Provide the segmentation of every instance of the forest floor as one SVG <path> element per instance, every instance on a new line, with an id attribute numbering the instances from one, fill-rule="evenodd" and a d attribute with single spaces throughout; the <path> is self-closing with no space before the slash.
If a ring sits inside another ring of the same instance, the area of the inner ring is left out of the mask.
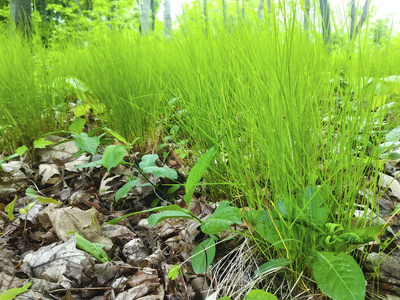
<path id="1" fill-rule="evenodd" d="M 19 295 L 16 299 L 154 299 L 217 299 L 221 296 L 228 295 L 243 299 L 246 291 L 256 284 L 252 278 L 260 262 L 251 247 L 251 243 L 242 236 L 217 245 L 217 265 L 203 274 L 196 274 L 191 267 L 190 258 L 194 249 L 205 237 L 199 229 L 199 223 L 185 219 L 167 219 L 150 228 L 147 219 L 151 213 L 141 213 L 122 220 L 116 225 L 109 225 L 104 223 L 129 213 L 142 211 L 150 208 L 155 201 L 167 201 L 186 207 L 182 197 L 184 191 L 179 189 L 170 194 L 168 200 L 162 199 L 152 185 L 136 186 L 116 204 L 115 200 L 116 192 L 126 183 L 128 176 L 136 172 L 133 167 L 120 164 L 109 170 L 102 166 L 74 168 L 102 158 L 102 154 L 74 156 L 80 150 L 71 141 L 49 148 L 36 149 L 20 158 L 4 162 L 0 174 L 0 226 L 2 234 L 0 238 L 0 292 L 32 282 L 28 291 Z M 375 265 L 380 264 L 379 283 L 373 281 L 374 265 L 368 262 L 363 266 L 369 290 L 368 297 L 373 299 L 376 294 L 389 295 L 390 299 L 399 299 L 400 291 L 400 242 L 396 237 L 384 253 L 391 253 L 381 262 L 378 243 L 371 248 L 369 256 Z M 385 192 L 379 195 L 359 195 L 378 202 L 379 214 L 370 217 L 383 222 L 390 219 L 391 225 L 385 234 L 380 237 L 382 242 L 397 235 L 400 229 L 400 218 L 391 216 L 400 200 L 399 161 L 389 161 L 384 174 L 380 174 L 380 182 Z M 193 196 L 191 210 L 198 218 L 205 219 L 215 210 L 216 204 L 210 202 L 205 195 L 205 188 L 198 188 Z M 157 161 L 158 165 L 175 169 L 178 173 L 178 182 L 185 184 L 189 171 L 172 148 L 165 162 Z M 107 254 L 96 258 L 77 247 L 80 237 L 102 245 Z M 313 293 L 312 286 L 308 292 L 292 286 L 291 291 L 300 293 L 297 299 L 323 299 Z M 168 183 L 168 179 L 151 175 L 146 179 L 139 176 L 144 184 L 148 179 L 155 185 L 161 182 Z M 174 265 L 183 263 L 179 274 L 174 281 L 167 274 Z M 231 229 L 237 231 L 248 230 L 243 224 Z M 12 210 L 5 208 L 14 198 L 15 202 Z M 225 237 L 233 237 L 233 230 L 226 230 Z M 143 153 L 133 153 L 138 160 Z M 55 141 L 61 138 L 49 137 Z M 294 299 L 293 294 L 286 299 Z"/>

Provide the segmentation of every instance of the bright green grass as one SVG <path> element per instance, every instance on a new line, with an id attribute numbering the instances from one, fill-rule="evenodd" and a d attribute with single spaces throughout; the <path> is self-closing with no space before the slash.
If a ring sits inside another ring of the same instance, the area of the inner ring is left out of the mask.
<path id="1" fill-rule="evenodd" d="M 207 37 L 199 24 L 191 24 L 183 34 L 178 33 L 170 39 L 151 37 L 144 38 L 132 31 L 104 31 L 90 36 L 87 46 L 70 45 L 55 52 L 36 52 L 35 57 L 44 59 L 50 56 L 54 59 L 50 71 L 42 65 L 35 64 L 29 48 L 23 42 L 13 41 L 0 47 L 0 65 L 6 70 L 0 73 L 0 102 L 6 109 L 0 125 L 11 124 L 11 129 L 2 130 L 4 141 L 15 147 L 14 141 L 26 142 L 58 126 L 66 126 L 68 122 L 55 123 L 52 107 L 65 101 L 62 96 L 70 92 L 62 85 L 54 90 L 51 85 L 55 78 L 75 78 L 83 82 L 90 91 L 76 94 L 79 99 L 93 103 L 103 121 L 129 139 L 141 138 L 138 147 L 143 151 L 153 151 L 152 146 L 158 143 L 159 125 L 165 122 L 177 122 L 190 143 L 190 147 L 199 154 L 216 145 L 221 152 L 212 171 L 208 175 L 207 182 L 224 183 L 210 186 L 211 198 L 216 201 L 228 199 L 239 205 L 257 209 L 270 209 L 279 198 L 289 205 L 310 185 L 318 185 L 327 195 L 326 204 L 330 209 L 330 220 L 341 224 L 346 229 L 350 229 L 356 203 L 366 204 L 364 200 L 358 201 L 358 190 L 375 189 L 377 178 L 364 179 L 379 170 L 380 165 L 375 162 L 369 174 L 364 169 L 373 162 L 364 158 L 367 154 L 367 141 L 379 144 L 384 134 L 382 128 L 384 113 L 373 113 L 376 109 L 375 85 L 364 86 L 361 78 L 378 78 L 400 73 L 400 55 L 389 47 L 374 47 L 364 34 L 351 46 L 343 35 L 343 42 L 328 50 L 319 34 L 312 30 L 307 41 L 296 19 L 283 25 L 268 26 L 268 22 L 260 26 L 239 26 L 228 34 L 222 29 L 209 30 Z M 314 250 L 322 250 L 316 237 L 308 232 L 295 232 L 290 236 L 292 223 L 286 223 L 289 234 L 286 249 L 271 249 L 265 241 L 259 239 L 259 248 L 269 259 L 277 256 L 291 258 L 296 272 L 302 272 Z M 181 114 L 171 110 L 166 103 L 174 97 L 180 97 L 176 105 Z M 339 78 L 349 83 L 345 90 L 340 87 Z M 335 98 L 341 96 L 340 114 Z M 332 117 L 331 123 L 324 121 L 324 117 Z M 369 221 L 360 220 L 359 225 Z"/>

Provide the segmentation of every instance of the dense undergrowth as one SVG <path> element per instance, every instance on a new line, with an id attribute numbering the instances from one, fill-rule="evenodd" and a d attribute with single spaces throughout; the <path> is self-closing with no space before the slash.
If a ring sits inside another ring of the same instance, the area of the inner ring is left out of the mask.
<path id="1" fill-rule="evenodd" d="M 378 185 L 376 174 L 384 168 L 381 153 L 372 150 L 385 140 L 386 133 L 397 125 L 396 112 L 388 103 L 398 100 L 399 86 L 395 80 L 380 80 L 400 73 L 400 53 L 393 50 L 395 45 L 375 46 L 365 33 L 351 43 L 345 37 L 336 45 L 326 45 L 315 29 L 307 37 L 293 15 L 291 22 L 279 24 L 271 22 L 248 26 L 240 26 L 228 33 L 222 28 L 207 32 L 197 23 L 188 24 L 168 39 L 156 36 L 143 37 L 129 30 L 99 30 L 94 34 L 80 35 L 80 43 L 73 41 L 49 49 L 16 37 L 4 37 L 0 47 L 0 132 L 2 149 L 11 153 L 21 144 L 28 144 L 48 132 L 67 128 L 72 121 L 67 116 L 73 102 L 76 116 L 80 116 L 89 110 L 97 124 L 107 124 L 129 140 L 140 139 L 136 147 L 143 152 L 156 152 L 161 140 L 175 124 L 180 127 L 173 137 L 175 145 L 184 140 L 182 153 L 201 155 L 213 146 L 219 150 L 214 163 L 206 176 L 210 198 L 214 201 L 227 200 L 240 208 L 247 207 L 251 210 L 273 210 L 279 200 L 289 211 L 299 209 L 299 200 L 309 186 L 316 186 L 324 194 L 319 209 L 327 208 L 327 221 L 341 225 L 344 230 L 372 225 L 372 214 L 354 218 L 358 203 L 374 210 L 376 205 L 358 197 L 358 191 L 375 191 Z M 282 244 L 272 245 L 269 237 L 253 224 L 251 235 L 266 260 L 279 257 L 290 259 L 294 278 L 305 269 L 316 251 L 326 250 L 326 244 L 321 243 L 320 236 L 296 225 L 296 217 L 281 218 L 278 228 Z M 352 246 L 341 245 L 331 250 L 346 253 Z M 391 108 L 392 119 L 387 117 Z"/>

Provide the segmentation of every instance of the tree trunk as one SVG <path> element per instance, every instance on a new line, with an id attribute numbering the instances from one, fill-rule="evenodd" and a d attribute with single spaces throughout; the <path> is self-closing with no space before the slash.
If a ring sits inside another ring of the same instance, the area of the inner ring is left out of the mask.
<path id="1" fill-rule="evenodd" d="M 265 0 L 259 0 L 259 3 L 257 15 L 259 21 L 262 21 L 264 17 L 264 4 Z"/>
<path id="2" fill-rule="evenodd" d="M 146 35 L 149 33 L 150 9 L 151 0 L 143 0 L 143 2 L 141 8 L 140 20 L 141 20 L 141 33 L 142 35 Z"/>
<path id="3" fill-rule="evenodd" d="M 310 0 L 304 0 L 304 20 L 303 22 L 304 26 L 304 31 L 306 32 L 306 36 L 307 34 L 309 22 L 310 4 Z"/>
<path id="4" fill-rule="evenodd" d="M 227 9 L 226 0 L 222 0 L 223 17 L 223 20 L 226 31 L 227 29 Z"/>
<path id="5" fill-rule="evenodd" d="M 330 24 L 330 11 L 329 7 L 328 0 L 320 0 L 320 9 L 322 17 L 323 37 L 326 44 L 329 42 L 330 38 L 330 29 L 331 31 Z"/>
<path id="6" fill-rule="evenodd" d="M 169 0 L 165 0 L 164 3 L 164 35 L 167 36 L 167 37 L 171 35 L 172 22 L 171 17 L 170 8 L 170 4 Z"/>
<path id="7" fill-rule="evenodd" d="M 13 33 L 14 28 L 25 36 L 30 37 L 32 29 L 31 18 L 31 0 L 11 0 L 10 7 L 11 12 L 12 28 Z"/>
<path id="8" fill-rule="evenodd" d="M 151 28 L 154 33 L 155 30 L 155 21 L 157 12 L 156 11 L 156 0 L 151 0 L 151 20 L 152 20 L 151 24 Z"/>
<path id="9" fill-rule="evenodd" d="M 246 14 L 246 7 L 245 0 L 242 0 L 242 16 L 243 22 L 245 22 Z"/>
<path id="10" fill-rule="evenodd" d="M 354 34 L 354 39 L 356 38 L 358 34 L 361 30 L 361 28 L 365 22 L 367 17 L 369 5 L 369 0 L 365 0 L 365 1 L 361 18 L 356 27 L 355 29 L 356 17 L 356 11 L 355 0 L 352 0 L 351 9 L 351 23 L 350 36 L 350 40 L 353 40 L 353 36 Z"/>
<path id="11" fill-rule="evenodd" d="M 207 37 L 208 35 L 208 24 L 207 7 L 207 0 L 203 0 L 203 14 L 205 25 L 205 33 Z"/>

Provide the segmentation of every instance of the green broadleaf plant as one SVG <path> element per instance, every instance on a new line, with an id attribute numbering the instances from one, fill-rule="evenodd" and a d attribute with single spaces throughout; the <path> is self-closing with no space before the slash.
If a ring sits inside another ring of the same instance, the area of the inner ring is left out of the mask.
<path id="1" fill-rule="evenodd" d="M 262 210 L 254 211 L 244 214 L 245 219 L 252 224 L 260 236 L 271 244 L 284 248 L 291 249 L 289 241 L 286 237 L 289 233 L 288 220 L 292 220 L 290 232 L 300 235 L 307 231 L 310 235 L 315 235 L 320 242 L 320 248 L 310 254 L 312 272 L 321 291 L 334 299 L 349 299 L 360 300 L 365 298 L 365 282 L 363 273 L 360 267 L 351 255 L 340 251 L 343 245 L 350 244 L 364 244 L 375 240 L 384 230 L 388 224 L 379 225 L 362 228 L 349 229 L 346 233 L 342 225 L 328 222 L 329 216 L 329 211 L 325 205 L 326 197 L 321 190 L 311 186 L 306 189 L 304 194 L 300 196 L 297 202 L 297 206 L 288 207 L 282 202 L 277 201 L 276 208 L 269 211 Z M 274 268 L 284 267 L 290 263 L 290 259 L 279 259 L 261 265 L 255 275 L 257 276 Z"/>
<path id="2" fill-rule="evenodd" d="M 81 249 L 90 254 L 96 258 L 101 262 L 103 263 L 110 262 L 111 260 L 103 249 L 104 245 L 97 243 L 93 243 L 81 236 L 77 233 L 73 231 L 70 231 L 65 234 L 74 234 L 75 236 L 77 246 Z"/>
<path id="3" fill-rule="evenodd" d="M 0 296 L 0 300 L 11 300 L 15 298 L 17 296 L 27 291 L 29 287 L 30 287 L 32 283 L 30 282 L 19 288 L 16 287 L 3 291 Z"/>
<path id="4" fill-rule="evenodd" d="M 197 273 L 201 273 L 206 271 L 208 266 L 212 263 L 215 255 L 215 242 L 216 238 L 214 235 L 229 228 L 233 224 L 241 224 L 240 212 L 238 208 L 230 206 L 228 201 L 221 202 L 215 212 L 209 218 L 204 221 L 201 220 L 190 211 L 190 204 L 193 194 L 198 182 L 202 177 L 216 152 L 215 148 L 212 148 L 200 158 L 191 171 L 188 177 L 186 185 L 186 190 L 189 194 L 185 201 L 188 205 L 187 209 L 181 207 L 177 205 L 171 205 L 149 209 L 142 212 L 150 212 L 161 211 L 161 213 L 151 215 L 147 220 L 151 227 L 164 220 L 172 218 L 184 218 L 194 220 L 201 224 L 201 229 L 204 233 L 213 235 L 204 241 L 194 250 L 192 260 L 193 269 Z M 158 157 L 155 155 L 144 155 L 138 167 L 144 170 L 153 167 Z M 115 224 L 125 218 L 137 214 L 141 212 L 135 212 L 107 222 L 109 224 Z M 175 277 L 175 269 L 171 272 L 170 276 Z M 124 189 L 124 194 L 133 184 Z"/>

